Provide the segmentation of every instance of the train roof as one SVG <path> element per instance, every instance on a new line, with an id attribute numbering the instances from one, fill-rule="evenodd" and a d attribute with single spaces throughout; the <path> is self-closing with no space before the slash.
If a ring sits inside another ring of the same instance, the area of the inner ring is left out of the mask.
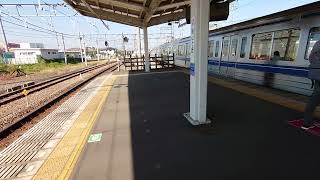
<path id="1" fill-rule="evenodd" d="M 272 14 L 260 17 L 250 20 L 227 26 L 213 30 L 212 30 L 208 33 L 213 34 L 219 34 L 236 31 L 252 28 L 260 26 L 268 25 L 291 20 L 296 17 L 300 17 L 303 18 L 316 15 L 320 15 L 320 1 L 316 2 L 297 7 Z"/>

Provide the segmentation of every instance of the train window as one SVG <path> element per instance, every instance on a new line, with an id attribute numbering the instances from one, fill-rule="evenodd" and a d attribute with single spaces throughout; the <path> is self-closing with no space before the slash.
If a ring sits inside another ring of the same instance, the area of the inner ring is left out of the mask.
<path id="1" fill-rule="evenodd" d="M 274 35 L 272 49 L 272 59 L 274 60 L 278 60 L 291 61 L 295 60 L 299 43 L 299 39 L 300 31 L 299 29 L 291 29 L 287 30 L 283 30 L 274 32 Z M 275 56 L 274 55 L 275 53 L 279 54 Z"/>
<path id="2" fill-rule="evenodd" d="M 307 48 L 305 54 L 305 59 L 309 59 L 309 56 L 313 47 L 316 42 L 320 40 L 320 27 L 313 27 L 315 28 L 311 28 L 309 35 L 307 46 Z"/>
<path id="3" fill-rule="evenodd" d="M 231 51 L 231 56 L 235 57 L 236 55 L 238 40 L 239 39 L 233 39 L 231 42 L 231 46 L 230 53 Z"/>
<path id="4" fill-rule="evenodd" d="M 269 33 L 265 33 L 253 34 L 252 37 L 252 42 L 250 55 L 250 59 L 265 60 L 269 60 L 270 58 L 270 54 L 272 38 L 272 32 L 267 32 Z"/>
<path id="5" fill-rule="evenodd" d="M 220 42 L 218 41 L 216 41 L 215 48 L 215 57 L 218 57 L 219 56 L 220 46 Z"/>
<path id="6" fill-rule="evenodd" d="M 209 57 L 213 57 L 214 49 L 214 41 L 212 40 L 213 41 L 209 41 L 208 50 L 208 55 Z"/>
<path id="7" fill-rule="evenodd" d="M 246 47 L 247 41 L 247 37 L 242 37 L 241 44 L 240 54 L 240 58 L 244 58 L 246 54 Z"/>
<path id="8" fill-rule="evenodd" d="M 222 57 L 227 57 L 228 55 L 229 44 L 229 40 L 223 40 L 222 51 Z"/>
<path id="9" fill-rule="evenodd" d="M 179 45 L 178 48 L 178 56 L 184 56 L 185 52 L 185 46 L 183 45 Z"/>
<path id="10" fill-rule="evenodd" d="M 186 56 L 190 56 L 191 52 L 191 48 L 190 44 L 186 44 Z"/>

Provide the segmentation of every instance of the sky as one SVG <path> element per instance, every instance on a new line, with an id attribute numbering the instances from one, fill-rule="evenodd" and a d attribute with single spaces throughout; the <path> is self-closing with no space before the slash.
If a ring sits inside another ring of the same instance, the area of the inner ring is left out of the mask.
<path id="1" fill-rule="evenodd" d="M 5 4 L 33 3 L 36 4 L 40 1 L 42 3 L 65 3 L 61 0 L 0 0 L 0 13 L 2 17 L 4 30 L 8 41 L 12 43 L 31 42 L 43 43 L 46 48 L 54 48 L 63 49 L 63 43 L 61 35 L 56 36 L 54 32 L 65 33 L 64 39 L 66 48 L 79 48 L 79 33 L 84 35 L 86 46 L 99 46 L 99 48 L 105 48 L 104 42 L 107 41 L 111 47 L 122 48 L 121 41 L 122 34 L 126 35 L 129 39 L 126 49 L 137 50 L 138 44 L 138 28 L 111 22 L 105 21 L 109 28 L 107 29 L 100 20 L 79 15 L 69 6 L 61 6 L 56 8 L 56 12 L 57 16 L 47 17 L 54 14 L 54 10 L 45 6 L 38 10 L 38 15 L 46 15 L 41 17 L 36 15 L 35 6 L 24 6 L 16 8 L 15 6 L 6 6 Z M 229 18 L 225 21 L 215 22 L 211 22 L 211 25 L 216 24 L 218 28 L 225 26 L 281 11 L 317 1 L 318 0 L 237 0 L 230 5 L 230 13 Z M 149 46 L 151 49 L 163 43 L 168 42 L 171 38 L 171 27 L 173 29 L 174 38 L 180 38 L 185 37 L 190 35 L 190 24 L 178 28 L 178 24 L 173 24 L 173 27 L 165 24 L 154 26 L 148 28 Z M 0 32 L 0 43 L 3 43 L 3 34 Z M 19 16 L 17 9 L 18 9 L 21 16 Z M 30 16 L 25 18 L 25 15 Z M 40 32 L 34 29 L 40 30 Z M 141 37 L 143 37 L 141 31 Z M 31 15 L 36 17 L 31 17 Z"/>

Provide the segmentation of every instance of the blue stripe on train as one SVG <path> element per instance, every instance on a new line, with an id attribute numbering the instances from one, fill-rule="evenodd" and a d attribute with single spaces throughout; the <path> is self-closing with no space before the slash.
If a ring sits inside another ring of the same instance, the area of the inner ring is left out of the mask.
<path id="1" fill-rule="evenodd" d="M 289 75 L 301 77 L 307 77 L 308 75 L 308 69 L 305 67 L 284 66 L 279 65 L 263 64 L 246 63 L 236 62 L 231 62 L 221 61 L 221 66 L 226 67 L 231 67 L 241 69 L 245 69 L 259 71 L 263 72 L 276 73 L 286 74 Z M 208 64 L 211 65 L 217 66 L 219 65 L 219 61 L 217 60 L 208 60 Z M 191 59 L 189 58 L 183 58 L 179 57 L 181 58 L 176 58 L 180 60 L 185 60 L 189 61 Z"/>
<path id="2" fill-rule="evenodd" d="M 307 77 L 308 73 L 308 69 L 304 67 L 283 66 L 278 65 L 262 64 L 245 63 L 233 62 L 228 62 L 222 61 L 221 64 L 221 66 L 227 67 L 231 67 L 241 69 L 245 69 L 258 71 L 272 73 L 279 73 L 284 74 L 301 77 Z M 219 65 L 219 61 L 214 60 L 210 60 L 208 61 L 209 65 Z"/>

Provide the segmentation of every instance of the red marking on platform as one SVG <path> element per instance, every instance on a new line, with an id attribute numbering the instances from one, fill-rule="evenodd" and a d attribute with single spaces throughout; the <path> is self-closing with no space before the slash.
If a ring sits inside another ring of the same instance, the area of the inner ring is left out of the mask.
<path id="1" fill-rule="evenodd" d="M 320 125 L 319 127 L 320 123 L 318 123 L 320 122 L 314 123 L 318 125 L 313 128 L 311 128 L 307 130 L 304 130 L 307 132 L 317 136 L 320 136 Z M 288 124 L 301 129 L 301 128 L 303 124 L 303 119 L 298 119 L 300 120 L 293 120 L 288 122 Z"/>

